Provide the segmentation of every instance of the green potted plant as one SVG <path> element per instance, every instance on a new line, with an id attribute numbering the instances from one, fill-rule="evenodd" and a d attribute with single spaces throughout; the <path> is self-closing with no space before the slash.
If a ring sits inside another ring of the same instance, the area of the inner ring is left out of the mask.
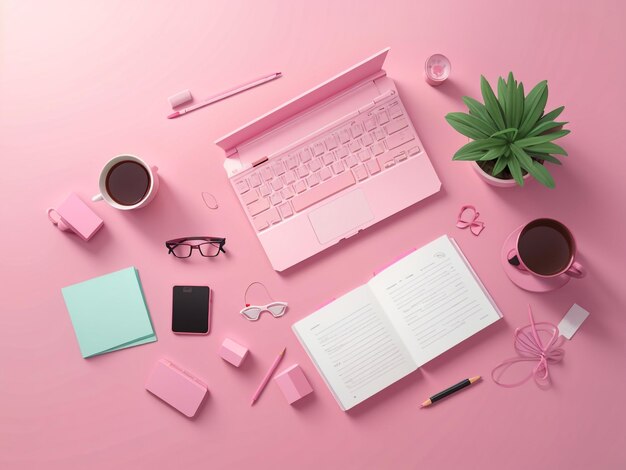
<path id="1" fill-rule="evenodd" d="M 565 108 L 562 106 L 544 114 L 548 93 L 547 81 L 540 82 L 525 96 L 522 83 L 515 80 L 511 71 L 506 82 L 501 76 L 498 80 L 497 98 L 485 77 L 481 75 L 481 88 L 484 104 L 466 96 L 462 98 L 470 113 L 454 112 L 446 115 L 447 122 L 457 131 L 470 139 L 469 143 L 460 148 L 453 156 L 453 160 L 471 161 L 477 173 L 490 184 L 501 187 L 522 186 L 530 175 L 549 188 L 555 188 L 554 180 L 546 168 L 545 163 L 562 164 L 554 155 L 567 156 L 567 152 L 553 141 L 566 135 L 571 131 L 562 129 L 567 122 L 554 121 Z"/>

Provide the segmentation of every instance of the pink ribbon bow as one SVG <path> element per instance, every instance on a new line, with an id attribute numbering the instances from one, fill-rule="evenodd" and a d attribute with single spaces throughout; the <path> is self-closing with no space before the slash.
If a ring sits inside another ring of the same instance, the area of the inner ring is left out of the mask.
<path id="1" fill-rule="evenodd" d="M 484 222 L 478 220 L 479 215 L 480 215 L 478 211 L 476 211 L 475 207 L 471 205 L 463 205 L 458 215 L 456 227 L 464 229 L 469 227 L 471 232 L 476 236 L 478 236 L 484 228 L 485 226 Z"/>
<path id="2" fill-rule="evenodd" d="M 539 386 L 549 385 L 549 363 L 559 363 L 564 357 L 564 350 L 560 348 L 564 340 L 559 334 L 558 327 L 552 323 L 544 322 L 535 323 L 530 305 L 528 309 L 530 324 L 516 329 L 514 337 L 514 347 L 518 354 L 517 357 L 506 359 L 494 368 L 491 375 L 495 383 L 504 387 L 515 387 L 524 383 L 533 377 Z M 522 362 L 536 362 L 534 368 L 522 379 L 516 382 L 506 383 L 499 380 L 507 369 L 513 365 Z M 550 338 L 545 345 L 540 336 L 539 332 L 548 333 Z"/>

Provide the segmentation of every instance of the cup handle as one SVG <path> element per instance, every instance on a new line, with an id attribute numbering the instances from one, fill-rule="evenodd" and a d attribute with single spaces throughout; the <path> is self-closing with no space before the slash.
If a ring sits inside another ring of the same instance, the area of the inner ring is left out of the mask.
<path id="1" fill-rule="evenodd" d="M 525 271 L 527 270 L 521 265 L 516 249 L 511 249 L 507 255 L 507 260 L 511 265 L 520 270 Z"/>
<path id="2" fill-rule="evenodd" d="M 91 198 L 92 202 L 102 201 L 104 199 L 102 195 L 102 194 L 99 193 L 95 195 Z"/>
<path id="3" fill-rule="evenodd" d="M 586 269 L 579 263 L 575 261 L 574 261 L 571 266 L 566 272 L 567 275 L 574 278 L 583 278 L 586 274 Z"/>
<path id="4" fill-rule="evenodd" d="M 156 173 L 157 171 L 158 173 L 158 168 L 157 166 L 153 166 L 152 165 L 151 170 Z"/>

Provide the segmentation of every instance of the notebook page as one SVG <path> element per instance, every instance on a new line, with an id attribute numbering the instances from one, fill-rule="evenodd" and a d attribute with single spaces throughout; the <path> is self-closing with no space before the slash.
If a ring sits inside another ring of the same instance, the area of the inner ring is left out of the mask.
<path id="1" fill-rule="evenodd" d="M 293 329 L 344 411 L 352 407 L 405 376 L 416 369 L 411 357 L 367 285 L 356 289 L 327 305 L 311 315 L 293 325 Z"/>
<path id="2" fill-rule="evenodd" d="M 377 275 L 368 283 L 405 343 L 418 367 L 439 355 L 499 319 L 501 315 L 493 303 L 455 243 L 446 236 L 442 236 L 407 256 Z"/>

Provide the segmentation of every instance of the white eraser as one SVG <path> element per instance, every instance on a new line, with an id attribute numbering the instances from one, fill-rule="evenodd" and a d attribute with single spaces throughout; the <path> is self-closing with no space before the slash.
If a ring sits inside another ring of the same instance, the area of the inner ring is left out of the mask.
<path id="1" fill-rule="evenodd" d="M 169 97 L 168 100 L 172 108 L 179 106 L 188 102 L 192 100 L 191 92 L 187 89 Z"/>
<path id="2" fill-rule="evenodd" d="M 569 340 L 572 338 L 581 325 L 589 315 L 590 313 L 575 303 L 558 325 L 558 327 L 560 334 Z"/>

